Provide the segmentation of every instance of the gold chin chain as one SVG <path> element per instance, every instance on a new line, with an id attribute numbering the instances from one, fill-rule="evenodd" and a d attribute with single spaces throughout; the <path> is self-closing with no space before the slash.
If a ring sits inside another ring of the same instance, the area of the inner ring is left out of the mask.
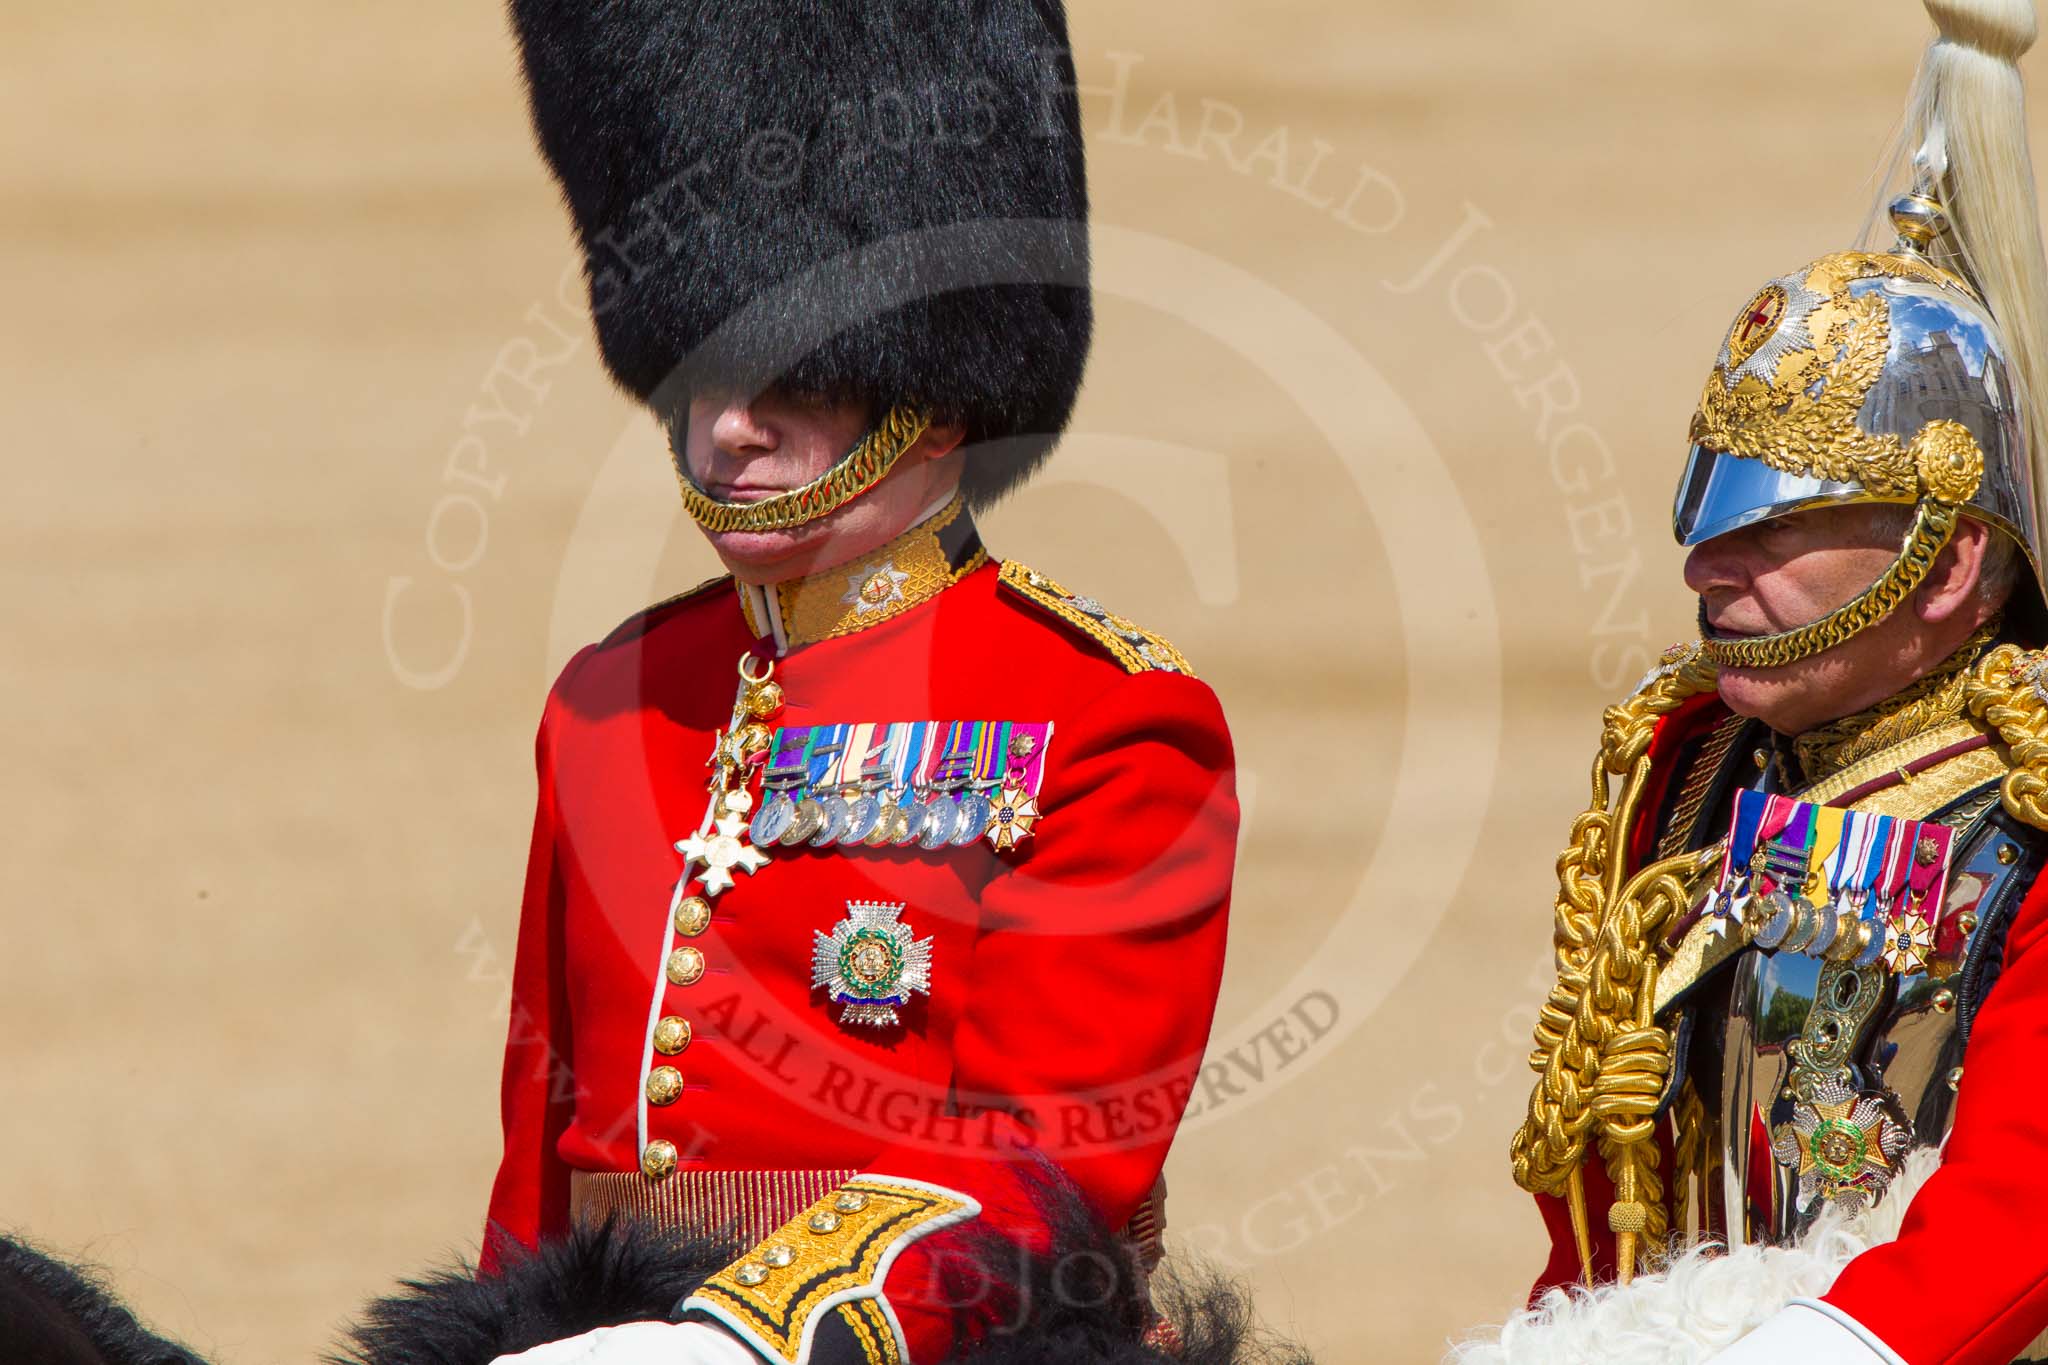
<path id="1" fill-rule="evenodd" d="M 1959 515 L 1958 507 L 1925 499 L 1917 505 L 1914 523 L 1899 557 L 1860 595 L 1811 624 L 1771 635 L 1738 639 L 1702 636 L 1702 655 L 1719 668 L 1772 668 L 1788 665 L 1839 645 L 1885 617 L 1925 580 L 1937 557 L 1951 538 Z"/>
<path id="2" fill-rule="evenodd" d="M 705 530 L 713 532 L 768 531 L 795 528 L 830 514 L 878 483 L 931 425 L 930 415 L 913 408 L 898 405 L 857 446 L 830 469 L 806 485 L 754 502 L 724 502 L 712 498 L 695 485 L 678 460 L 678 480 L 686 510 Z"/>

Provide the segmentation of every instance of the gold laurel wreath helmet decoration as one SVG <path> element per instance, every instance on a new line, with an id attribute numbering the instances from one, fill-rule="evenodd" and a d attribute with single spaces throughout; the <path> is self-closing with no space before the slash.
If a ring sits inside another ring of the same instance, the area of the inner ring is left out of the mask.
<path id="1" fill-rule="evenodd" d="M 932 416 L 918 408 L 899 404 L 841 460 L 809 484 L 754 502 L 726 502 L 712 498 L 693 482 L 677 456 L 677 476 L 685 508 L 695 521 L 709 532 L 760 532 L 795 528 L 830 514 L 878 484 L 931 425 Z"/>

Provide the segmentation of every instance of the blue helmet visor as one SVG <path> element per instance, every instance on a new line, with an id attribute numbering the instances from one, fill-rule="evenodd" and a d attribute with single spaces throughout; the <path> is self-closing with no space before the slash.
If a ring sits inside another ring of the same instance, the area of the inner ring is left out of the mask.
<path id="1" fill-rule="evenodd" d="M 1778 516 L 1816 506 L 1861 502 L 1893 501 L 1873 498 L 1863 485 L 1782 472 L 1757 459 L 1736 456 L 1693 445 L 1677 491 L 1673 515 L 1674 534 L 1680 545 L 1688 548 L 1728 532 Z"/>

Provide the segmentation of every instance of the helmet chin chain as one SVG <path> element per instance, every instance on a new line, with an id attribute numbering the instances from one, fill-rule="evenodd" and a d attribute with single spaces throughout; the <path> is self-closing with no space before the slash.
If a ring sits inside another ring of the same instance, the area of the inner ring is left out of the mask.
<path id="1" fill-rule="evenodd" d="M 1928 424 L 1911 445 L 1920 489 L 1913 522 L 1898 557 L 1866 590 L 1818 620 L 1787 631 L 1757 637 L 1723 638 L 1709 633 L 1704 604 L 1700 608 L 1701 658 L 1717 668 L 1773 668 L 1787 665 L 1836 647 L 1885 618 L 1921 585 L 1952 538 L 1963 507 L 1975 495 L 1983 472 L 1983 455 L 1973 436 L 1957 422 L 1937 421 Z"/>
<path id="2" fill-rule="evenodd" d="M 877 426 L 831 468 L 806 485 L 754 502 L 725 502 L 710 497 L 692 480 L 679 453 L 676 462 L 678 481 L 686 510 L 699 525 L 709 532 L 760 532 L 795 528 L 827 516 L 877 484 L 928 429 L 932 418 L 920 410 L 900 405 L 889 412 Z"/>
<path id="3" fill-rule="evenodd" d="M 1951 539 L 1959 514 L 1957 506 L 1925 498 L 1917 506 L 1915 520 L 1899 556 L 1870 586 L 1852 600 L 1810 624 L 1773 634 L 1730 639 L 1716 636 L 1709 631 L 1704 601 L 1700 607 L 1701 656 L 1717 668 L 1773 668 L 1787 665 L 1836 647 L 1885 618 L 1924 581 L 1941 551 Z"/>

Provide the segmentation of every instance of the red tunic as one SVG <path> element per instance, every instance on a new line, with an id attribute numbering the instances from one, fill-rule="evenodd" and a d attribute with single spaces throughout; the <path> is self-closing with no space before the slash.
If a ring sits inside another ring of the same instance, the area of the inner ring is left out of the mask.
<path id="1" fill-rule="evenodd" d="M 680 1177 L 693 1171 L 866 1172 L 931 1183 L 977 1201 L 980 1225 L 1034 1241 L 1027 1189 L 1038 1152 L 1053 1159 L 1115 1227 L 1137 1211 L 1158 1178 L 1208 1037 L 1221 972 L 1237 819 L 1230 740 L 1213 692 L 1184 672 L 1135 664 L 1128 649 L 1022 593 L 989 562 L 885 623 L 793 648 L 777 664 L 787 708 L 771 725 L 938 720 L 1050 721 L 1037 829 L 1014 850 L 771 846 L 769 864 L 714 899 L 709 927 L 690 939 L 670 939 L 670 903 L 685 861 L 674 845 L 699 828 L 715 731 L 728 723 L 742 653 L 768 654 L 724 580 L 643 614 L 571 660 L 549 696 L 536 744 L 539 798 L 520 927 L 503 1092 L 505 1151 L 489 1209 L 496 1233 L 530 1245 L 567 1227 L 572 1171 L 637 1173 L 646 1142 L 673 1143 Z M 901 922 L 934 941 L 929 995 L 916 997 L 895 1029 L 844 1024 L 812 980 L 813 937 L 846 918 L 850 901 L 901 903 Z M 943 1235 L 904 1247 L 881 1286 L 916 1360 L 943 1355 L 955 1330 L 930 1294 Z M 663 954 L 684 941 L 702 950 L 706 969 L 692 985 L 671 984 Z M 687 1019 L 691 1039 L 676 1056 L 655 1056 L 649 1036 L 657 1015 Z M 648 1068 L 665 1062 L 682 1072 L 681 1096 L 663 1105 L 646 1100 Z"/>

